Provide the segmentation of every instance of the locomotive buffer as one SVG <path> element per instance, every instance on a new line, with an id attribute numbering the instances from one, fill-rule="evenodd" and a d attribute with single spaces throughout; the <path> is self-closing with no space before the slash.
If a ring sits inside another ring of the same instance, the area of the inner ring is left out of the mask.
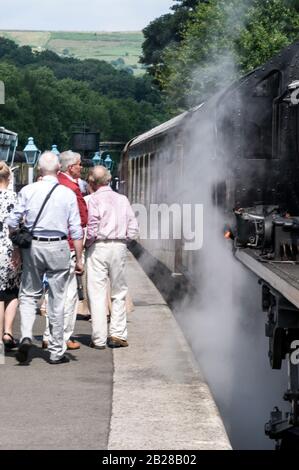
<path id="1" fill-rule="evenodd" d="M 283 399 L 291 403 L 291 410 L 284 415 L 277 407 L 272 411 L 270 420 L 265 426 L 265 433 L 272 439 L 276 439 L 278 449 L 293 448 L 298 448 L 299 438 L 299 386 L 298 375 L 299 353 L 299 218 L 290 216 L 281 212 L 277 206 L 256 206 L 252 208 L 235 210 L 236 220 L 236 228 L 232 230 L 234 242 L 236 258 L 241 262 L 257 276 L 262 289 L 262 308 L 267 314 L 265 333 L 269 340 L 269 358 L 272 369 L 281 369 L 282 360 L 287 360 L 288 368 L 288 387 Z"/>

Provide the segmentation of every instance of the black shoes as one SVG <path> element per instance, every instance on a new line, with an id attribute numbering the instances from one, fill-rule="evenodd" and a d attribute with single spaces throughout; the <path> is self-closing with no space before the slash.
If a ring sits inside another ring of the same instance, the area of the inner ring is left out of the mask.
<path id="1" fill-rule="evenodd" d="M 14 339 L 14 338 L 10 333 L 4 332 L 3 334 L 3 338 L 2 338 L 4 346 L 5 346 L 5 351 L 7 352 L 11 350 L 12 349 L 16 348 L 18 345 L 18 341 Z M 9 338 L 10 339 L 5 339 L 4 336 L 8 336 Z"/>
<path id="2" fill-rule="evenodd" d="M 49 359 L 49 363 L 52 364 L 58 364 L 69 363 L 70 361 L 70 359 L 66 356 L 65 355 L 60 358 L 61 359 L 53 360 Z"/>
<path id="3" fill-rule="evenodd" d="M 23 364 L 29 362 L 28 358 L 29 354 L 29 352 L 32 346 L 32 342 L 30 338 L 26 337 L 21 342 L 16 355 L 16 360 L 17 358 L 18 362 Z M 71 361 L 68 357 L 64 355 L 60 359 L 56 360 L 53 360 L 49 359 L 49 363 L 52 364 L 58 364 L 67 363 Z"/>
<path id="4" fill-rule="evenodd" d="M 16 358 L 19 363 L 24 363 L 28 362 L 28 358 L 29 352 L 32 346 L 32 342 L 30 338 L 26 337 L 24 337 L 19 346 L 18 351 L 16 355 Z"/>

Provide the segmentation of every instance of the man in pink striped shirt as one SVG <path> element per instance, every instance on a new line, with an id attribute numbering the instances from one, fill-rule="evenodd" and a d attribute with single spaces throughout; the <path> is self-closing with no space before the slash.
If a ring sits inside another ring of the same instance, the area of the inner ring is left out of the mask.
<path id="1" fill-rule="evenodd" d="M 125 298 L 128 290 L 125 278 L 125 267 L 127 250 L 126 242 L 137 238 L 139 233 L 138 224 L 131 206 L 126 196 L 114 192 L 109 185 L 111 178 L 110 172 L 104 166 L 95 166 L 89 177 L 89 183 L 95 192 L 90 197 L 88 204 L 87 245 L 87 286 L 92 322 L 92 338 L 91 347 L 98 349 L 104 349 L 107 343 L 109 347 L 128 347 L 127 336 L 127 328 Z M 112 308 L 108 340 L 107 315 L 107 283 L 110 278 Z"/>

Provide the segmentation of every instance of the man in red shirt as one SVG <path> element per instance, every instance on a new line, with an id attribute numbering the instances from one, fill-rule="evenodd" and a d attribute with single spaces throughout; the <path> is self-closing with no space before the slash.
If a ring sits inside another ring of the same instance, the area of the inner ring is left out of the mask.
<path id="1" fill-rule="evenodd" d="M 87 207 L 77 181 L 81 174 L 82 167 L 80 154 L 69 150 L 60 154 L 61 171 L 58 175 L 58 179 L 59 183 L 71 189 L 76 194 L 80 215 L 82 228 L 85 228 L 87 223 L 88 217 Z M 75 255 L 73 242 L 69 235 L 68 239 L 71 251 L 71 266 L 64 312 L 64 338 L 68 349 L 80 349 L 80 344 L 72 339 L 71 339 L 75 326 L 77 311 L 78 296 L 77 293 L 77 284 L 75 270 Z M 48 327 L 43 335 L 43 347 L 47 348 L 48 332 Z"/>

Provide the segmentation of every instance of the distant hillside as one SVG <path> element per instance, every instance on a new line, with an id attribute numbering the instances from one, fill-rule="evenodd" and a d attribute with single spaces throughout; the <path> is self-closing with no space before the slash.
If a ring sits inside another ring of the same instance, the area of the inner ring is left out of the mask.
<path id="1" fill-rule="evenodd" d="M 9 31 L 1 30 L 0 35 L 13 40 L 20 46 L 28 45 L 34 49 L 40 51 L 48 49 L 60 55 L 67 57 L 75 57 L 81 59 L 92 58 L 107 61 L 119 69 L 126 67 L 131 67 L 135 74 L 142 74 L 142 65 L 137 63 L 141 54 L 141 46 L 144 38 L 142 32 L 62 32 L 30 31 Z"/>

